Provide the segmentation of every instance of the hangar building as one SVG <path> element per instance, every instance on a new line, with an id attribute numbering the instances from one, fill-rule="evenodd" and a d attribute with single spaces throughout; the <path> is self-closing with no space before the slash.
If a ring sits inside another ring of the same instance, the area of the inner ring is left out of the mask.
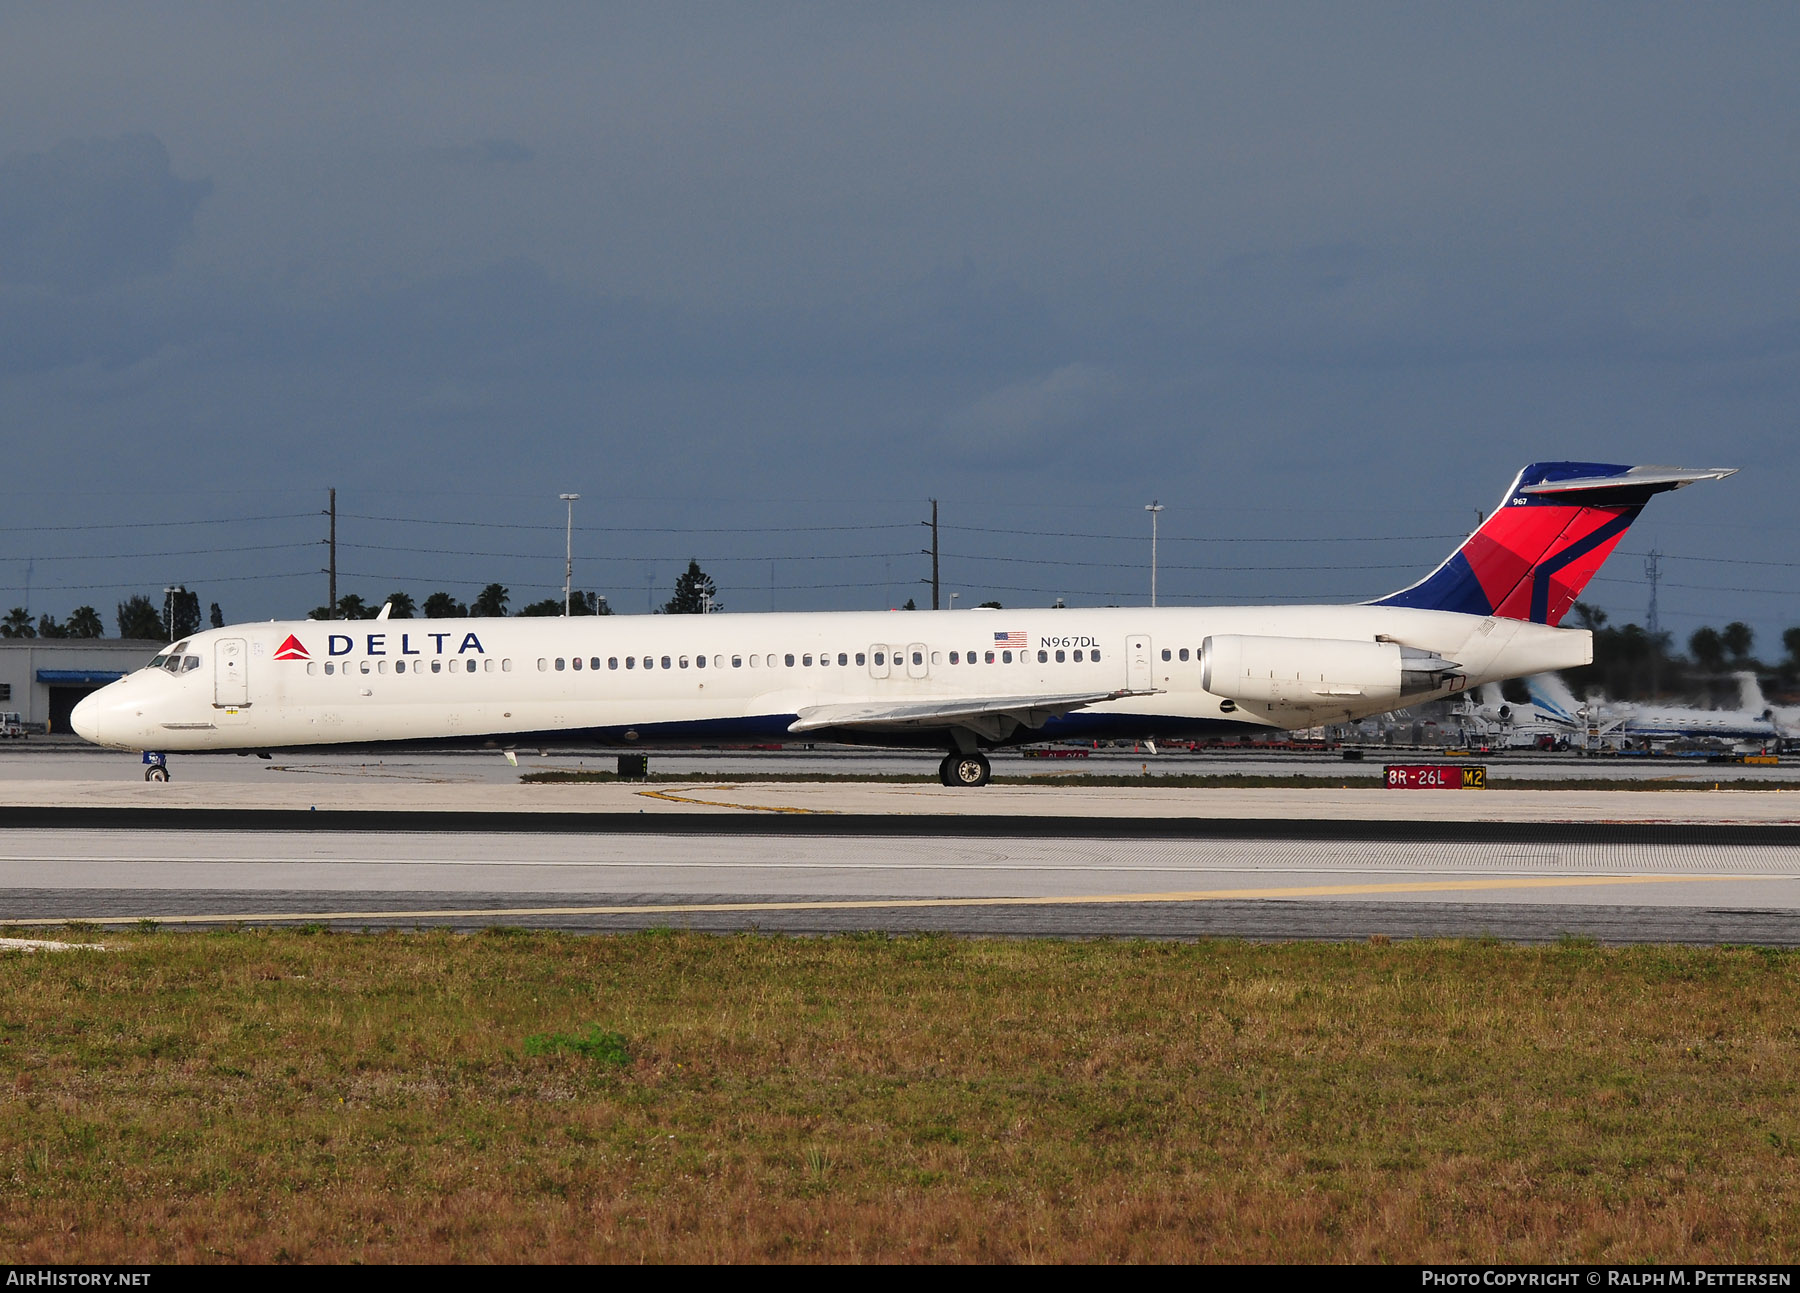
<path id="1" fill-rule="evenodd" d="M 101 687 L 148 663 L 165 643 L 130 639 L 32 639 L 0 639 L 0 712 L 18 712 L 29 730 L 68 733 L 70 713 L 78 701 Z"/>

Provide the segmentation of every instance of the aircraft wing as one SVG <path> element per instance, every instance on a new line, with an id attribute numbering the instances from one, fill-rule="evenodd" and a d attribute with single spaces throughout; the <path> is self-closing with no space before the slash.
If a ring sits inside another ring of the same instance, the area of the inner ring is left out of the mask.
<path id="1" fill-rule="evenodd" d="M 1091 705 L 1155 692 L 1118 690 L 1105 692 L 1070 693 L 909 702 L 888 705 L 863 703 L 813 706 L 800 711 L 788 731 L 798 734 L 836 728 L 877 731 L 966 728 L 989 740 L 1005 740 L 1021 727 L 1039 729 L 1050 719 Z"/>

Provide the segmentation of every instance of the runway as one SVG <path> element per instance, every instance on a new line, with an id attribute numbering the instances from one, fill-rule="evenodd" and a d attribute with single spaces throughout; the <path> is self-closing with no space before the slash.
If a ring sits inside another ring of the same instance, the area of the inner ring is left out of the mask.
<path id="1" fill-rule="evenodd" d="M 706 830 L 532 829 L 412 830 L 390 816 L 355 830 L 73 826 L 16 827 L 0 832 L 0 926 L 156 921 L 169 926 L 307 922 L 355 928 L 510 925 L 592 931 L 664 927 L 815 934 L 859 930 L 1066 936 L 1306 938 L 1474 936 L 1543 941 L 1576 934 L 1612 942 L 1741 942 L 1800 946 L 1800 851 L 1787 827 L 1763 828 L 1764 842 L 1708 843 L 1708 827 L 1464 824 L 1411 839 L 1381 823 L 1346 823 L 1314 829 L 1215 821 L 1210 830 L 1070 838 L 1060 831 L 892 832 L 845 822 L 846 831 L 752 817 L 707 819 Z"/>
<path id="2" fill-rule="evenodd" d="M 917 783 L 835 780 L 524 785 L 524 772 L 573 765 L 573 758 L 427 755 L 385 760 L 344 753 L 267 761 L 204 756 L 179 759 L 173 784 L 146 784 L 129 758 L 73 746 L 0 755 L 0 925 L 21 933 L 74 921 L 202 928 L 237 922 L 365 928 L 528 926 L 591 932 L 661 927 L 819 934 L 846 931 L 1173 938 L 1340 939 L 1441 936 L 1800 945 L 1800 806 L 1791 763 L 1764 770 L 1766 788 L 1713 789 L 1718 773 L 1687 767 L 1688 790 L 1587 789 L 1586 768 L 1568 768 L 1566 791 L 1394 792 L 1336 781 L 1339 768 L 1309 757 L 1270 766 L 1320 778 L 1308 787 L 1254 788 L 1071 784 L 1061 769 L 1031 783 L 964 791 Z M 807 750 L 788 762 L 693 752 L 694 765 L 884 774 L 901 765 L 887 756 Z M 1208 772 L 1242 772 L 1270 761 L 1207 757 Z M 1521 764 L 1536 781 L 1558 777 L 1559 762 Z"/>

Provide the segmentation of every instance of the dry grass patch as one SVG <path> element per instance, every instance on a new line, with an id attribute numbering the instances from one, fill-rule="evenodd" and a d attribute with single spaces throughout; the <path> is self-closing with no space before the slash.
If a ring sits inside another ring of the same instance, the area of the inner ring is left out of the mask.
<path id="1" fill-rule="evenodd" d="M 1475 942 L 1275 945 L 664 935 L 581 938 L 541 934 L 308 935 L 297 931 L 109 934 L 106 954 L 0 955 L 0 1261 L 766 1259 L 1794 1260 L 1800 1248 L 1800 1035 L 1793 1018 L 1800 957 L 1750 950 L 1524 948 Z"/>

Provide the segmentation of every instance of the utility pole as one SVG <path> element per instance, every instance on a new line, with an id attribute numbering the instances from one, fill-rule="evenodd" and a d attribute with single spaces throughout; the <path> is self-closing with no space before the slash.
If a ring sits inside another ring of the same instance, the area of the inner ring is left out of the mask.
<path id="1" fill-rule="evenodd" d="M 1662 554 L 1653 548 L 1645 560 L 1645 574 L 1650 586 L 1650 593 L 1647 614 L 1647 630 L 1653 638 L 1660 632 L 1658 604 L 1659 565 Z"/>
<path id="2" fill-rule="evenodd" d="M 938 501 L 931 498 L 931 520 L 920 523 L 929 526 L 931 533 L 931 546 L 928 552 L 932 560 L 930 581 L 932 589 L 932 610 L 940 609 Z"/>
<path id="3" fill-rule="evenodd" d="M 336 544 L 336 491 L 334 487 L 328 490 L 329 501 L 328 563 L 328 619 L 337 619 L 337 597 L 336 593 L 337 579 Z"/>
<path id="4" fill-rule="evenodd" d="M 1152 503 L 1144 508 L 1152 515 L 1152 559 L 1150 589 L 1150 604 L 1153 609 L 1157 604 L 1157 536 L 1159 515 L 1164 506 L 1154 499 Z"/>
<path id="5" fill-rule="evenodd" d="M 567 504 L 567 512 L 565 542 L 565 579 L 564 618 L 569 617 L 570 609 L 572 574 L 572 514 L 573 502 L 579 500 L 581 496 L 577 493 L 561 493 L 558 498 Z"/>

